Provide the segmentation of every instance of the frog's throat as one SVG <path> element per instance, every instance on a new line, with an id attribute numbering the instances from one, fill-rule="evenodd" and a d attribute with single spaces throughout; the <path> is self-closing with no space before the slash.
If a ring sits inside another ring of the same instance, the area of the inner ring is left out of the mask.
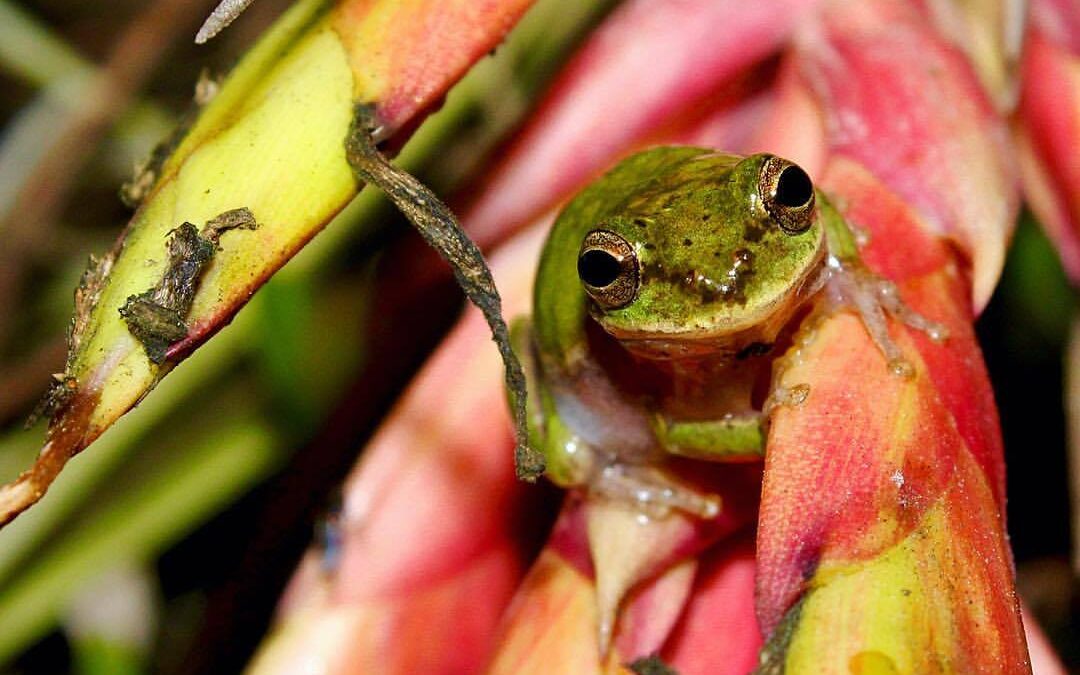
<path id="1" fill-rule="evenodd" d="M 682 330 L 648 331 L 629 330 L 606 324 L 600 316 L 594 316 L 601 327 L 627 349 L 636 355 L 656 359 L 672 359 L 716 356 L 738 358 L 768 351 L 782 331 L 795 319 L 802 316 L 801 309 L 820 292 L 827 277 L 823 255 L 821 263 L 811 267 L 795 285 L 793 290 L 752 321 L 742 322 L 736 325 L 719 323 L 712 327 L 695 327 Z"/>
<path id="2" fill-rule="evenodd" d="M 635 355 L 655 360 L 676 360 L 686 358 L 714 357 L 733 360 L 769 352 L 780 334 L 798 307 L 792 307 L 789 312 L 745 329 L 731 332 L 705 333 L 701 332 L 670 334 L 659 336 L 615 336 L 622 346 Z"/>

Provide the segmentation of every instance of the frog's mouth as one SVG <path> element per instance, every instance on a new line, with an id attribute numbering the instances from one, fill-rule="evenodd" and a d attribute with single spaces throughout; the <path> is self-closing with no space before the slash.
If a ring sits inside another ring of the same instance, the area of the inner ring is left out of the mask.
<path id="1" fill-rule="evenodd" d="M 721 324 L 675 331 L 631 329 L 620 326 L 601 313 L 594 313 L 593 317 L 608 335 L 614 338 L 633 354 L 647 358 L 662 360 L 673 360 L 691 358 L 715 357 L 726 360 L 739 360 L 771 352 L 782 335 L 793 332 L 810 311 L 813 299 L 822 289 L 828 273 L 824 266 L 819 266 L 801 280 L 796 290 L 766 310 L 755 320 L 734 324 Z"/>
<path id="2" fill-rule="evenodd" d="M 782 320 L 773 320 L 734 332 L 717 332 L 713 334 L 699 332 L 656 335 L 622 335 L 611 333 L 628 351 L 638 356 L 660 360 L 699 359 L 709 357 L 725 361 L 737 361 L 770 353 L 787 328 L 798 325 L 809 309 L 802 306 L 801 311 L 784 313 Z"/>

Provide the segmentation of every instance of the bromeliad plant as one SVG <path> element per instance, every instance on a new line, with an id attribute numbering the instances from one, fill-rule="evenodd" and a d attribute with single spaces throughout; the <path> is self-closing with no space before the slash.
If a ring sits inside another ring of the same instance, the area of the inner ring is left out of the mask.
<path id="1" fill-rule="evenodd" d="M 771 367 L 773 391 L 790 393 L 767 411 L 764 465 L 668 461 L 673 480 L 691 482 L 711 508 L 649 510 L 596 488 L 569 493 L 543 551 L 531 561 L 521 552 L 521 514 L 535 504 L 535 490 L 516 482 L 496 356 L 484 343 L 481 317 L 469 315 L 441 347 L 371 443 L 347 488 L 331 570 L 316 550 L 304 563 L 283 606 L 281 626 L 253 665 L 257 672 L 546 672 L 809 672 L 816 673 L 1027 672 L 1031 670 L 1004 527 L 1004 473 L 996 410 L 971 324 L 995 285 L 1019 202 L 1018 178 L 1011 169 L 1012 35 L 1023 20 L 1008 2 L 773 0 L 757 3 L 627 0 L 590 37 L 461 211 L 466 229 L 482 247 L 503 243 L 492 264 L 508 316 L 527 313 L 536 258 L 552 212 L 572 193 L 636 148 L 685 143 L 739 153 L 767 152 L 799 163 L 823 191 L 816 218 L 843 218 L 855 234 L 827 251 L 835 265 L 867 264 L 865 293 L 835 305 L 816 297 L 785 334 Z M 472 62 L 496 46 L 529 2 L 298 1 L 241 63 L 195 121 L 148 170 L 141 206 L 116 249 L 91 267 L 78 289 L 67 369 L 49 395 L 50 439 L 33 469 L 0 493 L 6 519 L 38 500 L 61 468 L 233 315 L 254 291 L 354 196 L 361 180 L 383 187 L 411 218 L 443 232 L 433 238 L 459 266 L 456 274 L 506 345 L 489 277 L 434 196 L 383 160 Z M 434 275 L 425 252 L 413 251 L 400 266 L 399 295 L 421 294 Z M 538 284 L 534 311 L 541 312 L 548 294 L 581 295 L 576 278 L 570 286 Z M 618 186 L 618 199 L 644 199 L 649 170 Z M 540 463 L 519 441 L 518 473 L 539 473 Z M 514 405 L 526 404 L 504 345 Z M 629 257 L 624 233 L 615 253 L 598 244 L 619 268 Z M 1035 120 L 1048 106 L 1025 96 L 1024 120 Z M 1037 11 L 1066 22 L 1069 13 L 1048 0 Z M 884 318 L 879 303 L 922 330 Z M 549 439 L 560 421 L 549 415 L 541 422 Z M 747 200 L 776 195 L 753 185 Z M 533 399 L 552 396 L 534 381 Z"/>

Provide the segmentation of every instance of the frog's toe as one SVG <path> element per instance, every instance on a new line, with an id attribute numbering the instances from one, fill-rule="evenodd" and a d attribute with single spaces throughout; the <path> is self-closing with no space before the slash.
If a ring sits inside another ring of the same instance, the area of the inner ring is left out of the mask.
<path id="1" fill-rule="evenodd" d="M 901 298 L 898 287 L 892 282 L 876 275 L 861 265 L 838 262 L 834 260 L 830 265 L 828 292 L 831 303 L 835 306 L 855 309 L 867 331 L 885 358 L 891 371 L 900 376 L 909 377 L 914 374 L 914 368 L 889 334 L 887 316 L 891 316 L 908 326 L 922 332 L 935 342 L 947 340 L 948 332 L 944 325 L 930 320 L 912 309 Z"/>
<path id="2" fill-rule="evenodd" d="M 889 314 L 910 327 L 925 333 L 930 339 L 936 342 L 944 342 L 948 336 L 947 328 L 942 324 L 930 320 L 913 310 L 903 302 L 896 284 L 886 279 L 875 278 L 871 290 L 876 293 L 880 306 Z"/>
<path id="3" fill-rule="evenodd" d="M 771 416 L 776 409 L 782 407 L 800 407 L 809 396 L 811 389 L 810 385 L 806 383 L 800 383 L 790 386 L 786 386 L 779 384 L 774 385 L 763 406 L 762 415 L 767 418 Z M 777 377 L 774 381 L 778 383 L 782 381 L 782 377 Z"/>
<path id="4" fill-rule="evenodd" d="M 713 519 L 720 513 L 720 499 L 717 495 L 706 493 L 686 484 L 659 468 L 621 463 L 612 463 L 603 467 L 591 481 L 588 488 L 590 495 L 631 505 L 645 516 L 662 517 L 676 510 L 704 519 Z"/>

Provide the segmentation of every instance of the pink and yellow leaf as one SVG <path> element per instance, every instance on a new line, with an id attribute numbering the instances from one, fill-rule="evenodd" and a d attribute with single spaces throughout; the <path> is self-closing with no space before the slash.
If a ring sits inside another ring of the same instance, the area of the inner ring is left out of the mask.
<path id="1" fill-rule="evenodd" d="M 113 264 L 94 307 L 80 321 L 86 322 L 66 375 L 78 383 L 71 401 L 51 424 L 46 444 L 34 468 L 0 491 L 0 522 L 9 520 L 39 498 L 69 457 L 80 451 L 143 397 L 176 363 L 229 321 L 255 290 L 345 206 L 359 188 L 345 157 L 344 145 L 357 101 L 371 104 L 382 127 L 379 137 L 390 138 L 429 111 L 469 66 L 497 44 L 529 4 L 528 0 L 371 2 L 364 0 L 305 0 L 295 4 L 245 58 L 180 141 L 116 247 Z M 151 363 L 118 312 L 129 297 L 151 289 L 163 275 L 167 261 L 166 244 L 169 233 L 185 221 L 200 225 L 228 210 L 249 208 L 259 226 L 255 231 L 227 233 L 201 281 L 187 317 L 188 335 L 168 348 L 168 360 L 159 366 Z"/>
<path id="2" fill-rule="evenodd" d="M 934 236 L 915 212 L 861 167 L 846 160 L 833 160 L 823 182 L 845 203 L 847 215 L 869 231 L 866 262 L 898 282 L 906 303 L 949 328 L 948 343 L 938 344 L 905 329 L 893 331 L 917 371 L 911 379 L 891 374 L 858 319 L 843 312 L 805 329 L 798 351 L 786 358 L 783 382 L 810 384 L 811 394 L 802 406 L 778 411 L 770 431 L 758 545 L 758 613 L 764 629 L 773 633 L 767 656 L 795 672 L 876 672 L 875 667 L 911 672 L 958 665 L 995 672 L 1026 672 L 1029 667 L 1001 508 L 1003 495 L 1001 451 L 990 390 L 972 330 L 965 277 L 959 273 L 950 249 Z"/>

